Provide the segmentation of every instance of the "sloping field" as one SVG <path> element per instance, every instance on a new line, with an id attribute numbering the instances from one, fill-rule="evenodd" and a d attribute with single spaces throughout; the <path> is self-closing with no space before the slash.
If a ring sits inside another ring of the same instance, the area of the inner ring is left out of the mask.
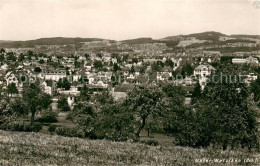
<path id="1" fill-rule="evenodd" d="M 242 150 L 238 151 L 228 151 L 222 152 L 209 149 L 196 149 L 174 146 L 160 147 L 162 146 L 150 146 L 138 143 L 122 142 L 113 142 L 105 140 L 91 140 L 76 138 L 72 138 L 36 133 L 10 132 L 0 131 L 0 165 L 248 165 L 255 165 L 260 164 L 260 158 L 259 153 L 250 152 L 250 153 Z M 223 160 L 228 159 L 228 163 Z M 207 163 L 206 159 L 210 160 Z"/>

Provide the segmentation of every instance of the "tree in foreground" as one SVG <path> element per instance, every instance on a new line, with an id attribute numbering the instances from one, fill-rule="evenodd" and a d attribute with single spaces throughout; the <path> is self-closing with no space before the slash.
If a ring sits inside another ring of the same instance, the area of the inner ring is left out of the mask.
<path id="1" fill-rule="evenodd" d="M 134 115 L 132 116 L 136 117 L 137 123 L 137 129 L 135 133 L 137 139 L 139 138 L 140 132 L 144 129 L 147 124 L 147 120 L 152 118 L 152 119 L 156 120 L 158 115 L 159 108 L 161 99 L 162 99 L 162 92 L 158 87 L 154 86 L 136 86 L 128 95 L 127 99 L 126 99 L 124 104 L 129 112 L 129 114 Z"/>
<path id="2" fill-rule="evenodd" d="M 259 112 L 257 111 L 257 107 L 253 107 L 253 99 L 248 94 L 248 89 L 245 84 L 241 82 L 227 81 L 222 82 L 216 81 L 211 83 L 207 84 L 206 89 L 203 93 L 201 99 L 197 102 L 196 109 L 196 126 L 193 127 L 197 134 L 194 142 L 193 143 L 196 147 L 201 146 L 209 146 L 211 143 L 213 146 L 222 147 L 224 150 L 228 147 L 234 148 L 239 147 L 248 147 L 249 149 L 258 147 L 258 126 L 257 119 L 259 116 Z"/>
<path id="3" fill-rule="evenodd" d="M 37 111 L 41 111 L 43 109 L 47 109 L 50 105 L 52 101 L 51 98 L 51 96 L 47 94 L 42 92 L 40 88 L 40 87 L 33 83 L 29 85 L 25 87 L 25 88 L 23 91 L 23 99 L 27 106 L 31 114 L 31 125 L 34 121 L 35 115 Z"/>
<path id="4" fill-rule="evenodd" d="M 219 84 L 211 83 L 208 87 L 207 92 L 204 96 L 204 108 L 206 109 L 201 109 L 202 123 L 205 122 L 210 126 L 207 129 L 210 134 L 210 136 L 207 141 L 217 145 L 221 145 L 225 150 L 229 146 L 233 147 L 238 146 L 252 148 L 258 144 L 257 135 L 258 126 L 256 121 L 257 115 L 256 110 L 249 108 L 249 104 L 250 100 L 247 87 L 242 83 L 225 83 Z M 209 118 L 202 118 L 207 117 Z"/>
<path id="5" fill-rule="evenodd" d="M 129 111 L 123 106 L 121 101 L 116 101 L 118 102 L 113 101 L 112 97 L 107 93 L 103 93 L 99 94 L 92 96 L 91 102 L 80 100 L 80 102 L 75 105 L 73 110 L 69 114 L 67 118 L 77 123 L 81 126 L 81 129 L 85 132 L 85 136 L 94 139 L 102 139 L 104 138 L 115 141 L 125 141 L 131 139 L 135 139 L 135 119 L 133 115 L 129 113 Z"/>
<path id="6" fill-rule="evenodd" d="M 28 110 L 25 104 L 22 100 L 18 98 L 10 100 L 9 98 L 2 98 L 0 101 L 0 128 L 5 130 L 6 129 L 10 128 L 12 125 L 9 125 L 16 122 L 17 122 L 17 118 L 20 116 L 22 116 L 28 114 Z"/>
<path id="7" fill-rule="evenodd" d="M 95 112 L 95 114 L 91 116 L 93 120 L 92 123 L 92 128 L 88 128 L 88 135 L 93 138 L 104 138 L 115 141 L 125 141 L 131 139 L 135 139 L 135 122 L 136 122 L 133 115 L 128 113 L 127 110 L 119 103 L 114 103 L 112 104 L 106 104 L 100 112 Z M 89 111 L 88 114 L 91 114 L 91 111 Z"/>
<path id="8" fill-rule="evenodd" d="M 4 125 L 9 123 L 15 120 L 17 116 L 12 108 L 10 104 L 10 101 L 9 101 L 5 99 L 1 99 L 0 102 L 0 128 L 2 129 Z"/>
<path id="9" fill-rule="evenodd" d="M 170 102 L 166 100 L 164 105 L 167 105 L 162 113 L 164 116 L 169 117 L 164 119 L 164 128 L 166 132 L 174 137 L 177 145 L 196 147 L 206 147 L 212 145 L 223 149 L 224 151 L 227 147 L 236 148 L 241 147 L 250 149 L 259 147 L 258 136 L 259 136 L 257 119 L 259 118 L 259 107 L 257 107 L 257 102 L 253 100 L 253 97 L 249 95 L 249 90 L 245 83 L 237 81 L 232 74 L 229 74 L 231 80 L 223 80 L 220 73 L 216 73 L 214 77 L 214 82 L 209 82 L 201 94 L 196 95 L 200 93 L 193 94 L 193 97 L 196 97 L 193 108 L 183 105 L 180 99 L 178 102 L 178 91 L 174 91 L 168 88 L 164 90 L 168 97 L 171 97 Z M 195 91 L 199 92 L 198 85 Z M 179 105 L 175 104 L 179 102 Z"/>
<path id="10" fill-rule="evenodd" d="M 196 123 L 193 118 L 192 111 L 188 110 L 191 108 L 187 108 L 184 103 L 185 99 L 185 96 L 186 92 L 181 88 L 183 87 L 169 85 L 164 87 L 163 86 L 163 90 L 166 95 L 162 103 L 163 106 L 161 112 L 163 118 L 162 123 L 163 121 L 163 128 L 165 133 L 174 137 L 175 139 L 175 143 L 179 145 L 191 146 L 193 144 L 189 143 L 192 142 L 191 139 L 190 135 L 193 135 L 194 131 L 192 125 Z"/>

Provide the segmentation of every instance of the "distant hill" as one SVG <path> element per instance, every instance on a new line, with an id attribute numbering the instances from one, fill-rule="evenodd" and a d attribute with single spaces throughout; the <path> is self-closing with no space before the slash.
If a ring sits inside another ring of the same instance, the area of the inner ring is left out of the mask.
<path id="1" fill-rule="evenodd" d="M 233 34 L 235 35 L 231 35 L 231 37 L 238 38 L 247 38 L 260 39 L 260 35 L 249 35 L 237 34 Z"/>
<path id="2" fill-rule="evenodd" d="M 125 40 L 121 41 L 121 42 L 132 45 L 133 44 L 137 44 L 150 43 L 154 43 L 159 41 L 154 40 L 151 38 L 136 38 L 138 39 L 133 39 Z"/>
<path id="3" fill-rule="evenodd" d="M 56 37 L 54 38 L 43 38 L 34 40 L 22 41 L 0 41 L 0 47 L 3 48 L 10 48 L 27 47 L 33 47 L 36 45 L 59 45 L 72 44 L 76 44 L 82 42 L 100 41 L 104 40 L 105 39 L 93 38 L 68 38 L 60 37 Z"/>
<path id="4" fill-rule="evenodd" d="M 184 36 L 187 37 L 195 37 L 200 40 L 210 40 L 214 41 L 219 39 L 220 36 L 228 36 L 226 35 L 218 32 L 210 31 L 208 32 L 198 33 L 187 35 Z"/>
<path id="5" fill-rule="evenodd" d="M 178 45 L 179 41 L 167 40 L 155 40 L 151 38 L 136 38 L 138 39 L 133 39 L 120 41 L 126 44 L 132 45 L 134 44 L 138 44 L 153 43 L 164 43 L 169 47 L 173 47 Z"/>
<path id="6" fill-rule="evenodd" d="M 9 43 L 14 41 L 3 40 L 0 40 L 0 43 Z"/>
<path id="7" fill-rule="evenodd" d="M 214 41 L 218 40 L 220 36 L 228 36 L 226 35 L 218 32 L 210 31 L 208 32 L 196 33 L 187 35 L 183 35 L 173 36 L 166 37 L 160 40 L 177 40 L 181 38 L 190 37 L 194 37 L 200 40 L 210 40 Z"/>
<path id="8" fill-rule="evenodd" d="M 217 42 L 219 41 L 219 37 L 222 36 L 230 37 L 239 39 L 243 38 L 260 39 L 260 35 L 249 35 L 239 34 L 231 35 L 229 36 L 219 32 L 211 31 L 207 31 L 209 32 L 196 33 L 192 34 L 184 35 L 169 36 L 161 39 L 156 40 L 148 37 L 140 38 L 125 40 L 120 41 L 120 42 L 131 45 L 135 44 L 154 43 L 166 43 L 168 47 L 169 46 L 172 47 L 177 46 L 180 41 L 186 38 L 190 37 L 194 37 L 199 40 L 206 40 L 210 41 Z M 33 47 L 36 45 L 60 45 L 73 44 L 77 44 L 81 42 L 84 42 L 101 41 L 105 39 L 95 38 L 74 38 L 58 37 L 54 37 L 52 38 L 43 38 L 34 40 L 22 41 L 16 41 L 0 40 L 0 48 L 16 48 Z M 108 40 L 111 42 L 117 42 L 114 40 Z M 202 42 L 201 45 L 203 45 Z"/>

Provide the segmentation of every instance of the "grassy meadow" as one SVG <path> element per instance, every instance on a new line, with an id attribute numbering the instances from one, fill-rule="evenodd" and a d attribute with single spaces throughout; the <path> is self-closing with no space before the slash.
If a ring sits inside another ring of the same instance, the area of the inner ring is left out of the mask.
<path id="1" fill-rule="evenodd" d="M 260 154 L 256 152 L 248 152 L 245 150 L 230 151 L 232 150 L 220 151 L 214 150 L 210 148 L 206 149 L 196 149 L 185 147 L 174 146 L 173 144 L 162 143 L 168 140 L 162 137 L 158 146 L 149 146 L 141 143 L 121 142 L 115 142 L 104 140 L 94 140 L 75 138 L 64 137 L 60 136 L 41 133 L 34 133 L 16 132 L 0 131 L 0 165 L 256 165 L 260 164 Z"/>

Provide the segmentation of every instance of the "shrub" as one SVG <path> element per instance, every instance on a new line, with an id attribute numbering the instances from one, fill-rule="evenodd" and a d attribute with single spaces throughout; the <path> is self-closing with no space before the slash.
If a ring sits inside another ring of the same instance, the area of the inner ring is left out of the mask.
<path id="1" fill-rule="evenodd" d="M 39 123 L 35 123 L 31 125 L 32 124 L 26 123 L 21 123 L 16 122 L 12 123 L 7 123 L 1 126 L 1 129 L 4 130 L 14 131 L 27 132 L 38 132 L 42 129 L 42 125 Z"/>
<path id="2" fill-rule="evenodd" d="M 54 131 L 55 133 L 56 127 L 55 125 L 50 125 L 48 129 L 48 130 L 52 135 L 53 133 Z"/>
<path id="3" fill-rule="evenodd" d="M 42 130 L 42 124 L 40 123 L 33 123 L 31 126 L 31 131 L 36 132 L 40 132 L 38 131 Z"/>
<path id="4" fill-rule="evenodd" d="M 85 136 L 84 132 L 83 132 L 77 128 L 68 128 L 62 127 L 64 128 L 58 128 L 56 131 L 57 134 L 62 136 L 69 137 L 75 137 L 84 138 L 84 134 Z"/>
<path id="5" fill-rule="evenodd" d="M 15 123 L 10 125 L 10 130 L 13 131 L 24 131 L 28 129 L 27 127 L 29 127 L 25 124 Z"/>
<path id="6" fill-rule="evenodd" d="M 108 139 L 114 141 L 126 141 L 130 139 L 135 139 L 135 133 L 134 133 L 136 126 L 134 123 L 136 121 L 133 115 L 129 113 L 127 109 L 120 103 L 116 103 L 112 104 L 112 99 L 108 96 L 95 96 L 98 102 L 100 107 L 97 109 L 84 103 L 80 103 L 76 105 L 71 113 L 66 118 L 69 119 L 77 123 L 84 128 L 85 133 L 85 137 L 93 139 Z"/>
<path id="7" fill-rule="evenodd" d="M 57 113 L 54 112 L 50 110 L 46 110 L 48 111 L 44 111 L 42 117 L 37 119 L 38 122 L 45 123 L 54 123 L 58 122 Z"/>
<path id="8" fill-rule="evenodd" d="M 86 132 L 85 135 L 85 137 L 87 137 L 91 139 L 102 139 L 106 138 L 102 135 L 99 135 L 94 132 L 95 131 L 89 131 L 91 132 Z"/>
<path id="9" fill-rule="evenodd" d="M 105 138 L 114 141 L 126 141 L 130 139 L 135 139 L 133 119 L 131 116 L 132 115 L 125 114 L 123 113 L 121 114 L 117 113 L 119 114 L 105 115 L 99 115 L 98 118 L 93 125 L 94 127 L 94 129 L 90 131 L 90 136 L 93 136 L 97 138 L 97 139 L 101 139 Z"/>
<path id="10" fill-rule="evenodd" d="M 106 105 L 106 108 L 103 108 L 102 112 L 99 113 L 94 115 L 90 115 L 92 114 L 91 110 L 84 110 L 87 112 L 84 119 L 82 119 L 84 123 L 83 125 L 86 127 L 86 136 L 92 139 L 101 139 L 105 138 L 109 140 L 116 141 L 126 141 L 130 139 L 135 139 L 134 129 L 135 129 L 134 123 L 135 121 L 134 117 L 126 111 L 126 109 L 122 107 L 120 107 L 120 105 L 113 104 L 111 105 Z"/>

